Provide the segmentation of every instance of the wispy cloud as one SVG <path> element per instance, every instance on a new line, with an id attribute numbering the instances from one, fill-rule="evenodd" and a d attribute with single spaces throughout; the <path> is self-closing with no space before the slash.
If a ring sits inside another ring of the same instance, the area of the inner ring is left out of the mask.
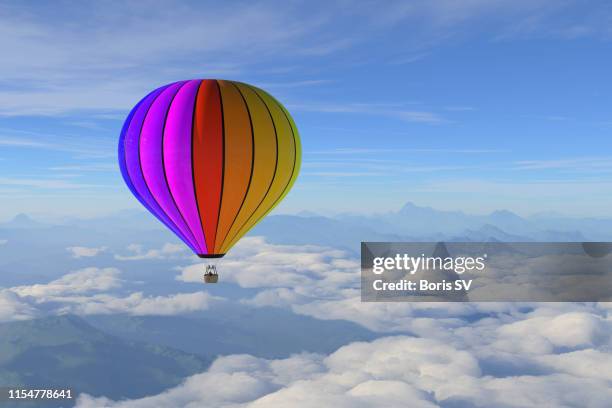
<path id="1" fill-rule="evenodd" d="M 302 174 L 305 176 L 328 177 L 382 177 L 387 176 L 387 173 L 381 172 L 373 172 L 375 171 L 370 172 L 356 171 L 351 172 L 347 171 L 346 172 L 336 171 L 307 171 Z"/>
<path id="2" fill-rule="evenodd" d="M 475 170 L 488 168 L 483 165 L 406 165 L 405 162 L 392 160 L 373 162 L 354 160 L 339 160 L 319 161 L 308 161 L 303 163 L 302 168 L 302 175 L 307 176 L 344 177 L 373 176 L 383 177 L 388 179 L 394 176 L 402 176 L 411 173 L 428 173 L 455 172 L 463 170 Z"/>
<path id="3" fill-rule="evenodd" d="M 10 186 L 41 189 L 50 190 L 76 190 L 92 188 L 104 188 L 104 185 L 74 182 L 61 179 L 35 178 L 0 177 L 0 186 Z"/>
<path id="4" fill-rule="evenodd" d="M 23 147 L 38 148 L 51 148 L 51 145 L 47 143 L 35 141 L 20 137 L 15 137 L 15 138 L 0 136 L 0 145 L 5 146 Z"/>
<path id="5" fill-rule="evenodd" d="M 290 67 L 304 67 L 303 60 L 312 61 L 385 41 L 401 26 L 407 33 L 394 46 L 389 60 L 404 63 L 412 62 L 428 54 L 430 49 L 446 41 L 469 36 L 474 31 L 475 22 L 483 22 L 491 37 L 502 38 L 544 35 L 571 38 L 609 34 L 605 7 L 582 8 L 573 22 L 553 18 L 560 13 L 575 12 L 574 2 L 511 0 L 458 2 L 444 1 L 389 1 L 383 8 L 373 2 L 365 2 L 348 10 L 343 1 L 327 1 L 325 7 L 306 7 L 311 4 L 264 2 L 244 4 L 237 8 L 223 3 L 176 4 L 170 8 L 155 1 L 105 4 L 87 3 L 87 7 L 72 7 L 64 4 L 40 7 L 25 4 L 20 7 L 3 7 L 0 11 L 0 47 L 12 59 L 0 67 L 0 115 L 58 115 L 73 111 L 98 111 L 111 113 L 129 108 L 151 88 L 181 78 L 208 76 L 255 77 L 275 69 L 279 72 Z M 405 120 L 428 123 L 439 123 L 444 120 L 435 112 L 403 111 L 395 114 Z M 315 85 L 314 82 L 287 78 L 286 87 Z M 64 20 L 71 21 L 69 30 Z"/>
<path id="6" fill-rule="evenodd" d="M 555 159 L 525 160 L 516 162 L 515 168 L 518 170 L 561 170 L 575 172 L 612 172 L 612 157 L 577 157 L 579 158 Z"/>
<path id="7" fill-rule="evenodd" d="M 67 251 L 71 253 L 73 258 L 94 257 L 107 250 L 107 247 L 92 247 L 75 246 L 66 248 Z"/>
<path id="8" fill-rule="evenodd" d="M 444 118 L 437 113 L 428 111 L 421 111 L 402 108 L 395 104 L 389 104 L 343 103 L 315 103 L 305 104 L 287 103 L 288 108 L 296 111 L 300 111 L 324 113 L 362 114 L 389 117 L 409 122 L 432 124 L 436 124 L 449 123 L 448 119 Z"/>
<path id="9" fill-rule="evenodd" d="M 0 70 L 4 83 L 0 85 L 0 115 L 56 115 L 72 111 L 90 110 L 112 112 L 129 108 L 152 87 L 181 78 L 208 76 L 238 76 L 250 66 L 249 73 L 262 68 L 252 66 L 289 55 L 323 55 L 350 45 L 341 41 L 331 41 L 318 33 L 322 26 L 330 22 L 319 13 L 309 14 L 300 13 L 294 6 L 267 3 L 243 4 L 238 8 L 219 3 L 196 6 L 179 3 L 170 8 L 157 4 L 142 3 L 124 4 L 65 8 L 61 14 L 72 22 L 70 30 L 66 30 L 61 18 L 47 18 L 52 9 L 41 7 L 18 11 L 13 8 L 1 8 L 0 45 L 5 52 L 14 56 L 9 64 L 3 64 Z M 205 65 L 202 60 L 216 62 Z M 44 68 L 45 75 L 39 75 Z"/>
<path id="10" fill-rule="evenodd" d="M 310 80 L 305 80 L 286 82 L 265 82 L 259 83 L 257 82 L 254 84 L 265 89 L 293 88 L 300 87 L 305 87 L 325 85 L 330 83 L 334 81 L 323 79 L 314 79 Z"/>
<path id="11" fill-rule="evenodd" d="M 443 108 L 448 111 L 461 112 L 466 112 L 475 111 L 476 109 L 475 107 L 469 106 L 447 106 Z"/>
<path id="12" fill-rule="evenodd" d="M 116 254 L 115 259 L 123 261 L 134 261 L 154 259 L 161 259 L 184 258 L 191 257 L 184 245 L 166 243 L 159 249 L 153 249 L 145 250 L 141 244 L 132 244 L 127 247 L 127 250 L 132 253 L 129 255 L 124 255 Z"/>
<path id="13" fill-rule="evenodd" d="M 499 149 L 484 149 L 476 148 L 472 149 L 468 148 L 464 149 L 442 148 L 399 148 L 395 149 L 389 148 L 354 148 L 349 147 L 345 148 L 340 148 L 325 150 L 320 150 L 310 151 L 309 154 L 332 155 L 359 155 L 393 153 L 430 153 L 434 154 L 437 153 L 446 154 L 450 153 L 465 154 L 480 154 L 503 153 L 508 152 L 507 150 Z"/>
<path id="14" fill-rule="evenodd" d="M 48 169 L 52 171 L 63 172 L 75 172 L 79 173 L 88 172 L 115 172 L 118 170 L 118 166 L 113 163 L 90 163 L 92 164 L 68 165 L 51 167 Z"/>
<path id="15" fill-rule="evenodd" d="M 76 157 L 89 158 L 103 158 L 114 157 L 116 153 L 114 143 L 94 137 L 86 137 L 73 135 L 33 132 L 20 129 L 6 128 L 0 128 L 0 146 L 28 149 L 36 149 L 53 151 L 71 153 Z"/>
<path id="16" fill-rule="evenodd" d="M 430 54 L 423 52 L 419 52 L 421 53 L 409 53 L 406 55 L 390 59 L 388 63 L 391 65 L 399 65 L 410 64 L 421 60 L 427 57 Z"/>

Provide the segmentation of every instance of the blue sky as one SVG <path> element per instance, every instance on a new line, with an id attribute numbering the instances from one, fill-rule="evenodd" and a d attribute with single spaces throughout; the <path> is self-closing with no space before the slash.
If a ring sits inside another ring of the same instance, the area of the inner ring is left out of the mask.
<path id="1" fill-rule="evenodd" d="M 22 211 L 46 216 L 95 215 L 138 206 L 123 184 L 115 160 L 116 143 L 122 122 L 130 107 L 153 88 L 172 81 L 190 78 L 221 78 L 241 80 L 265 88 L 283 102 L 293 114 L 300 130 L 304 149 L 302 176 L 278 211 L 369 212 L 396 210 L 409 200 L 421 205 L 479 213 L 505 208 L 523 214 L 553 211 L 571 215 L 611 215 L 612 201 L 612 82 L 612 5 L 603 1 L 441 1 L 366 2 L 334 1 L 281 4 L 269 2 L 178 3 L 170 8 L 167 2 L 95 3 L 0 3 L 0 49 L 6 57 L 0 67 L 0 220 Z"/>

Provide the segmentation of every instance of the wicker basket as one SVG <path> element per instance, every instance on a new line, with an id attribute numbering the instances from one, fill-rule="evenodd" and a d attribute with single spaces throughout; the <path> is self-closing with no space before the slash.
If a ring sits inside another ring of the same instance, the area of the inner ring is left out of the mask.
<path id="1" fill-rule="evenodd" d="M 207 283 L 217 283 L 218 281 L 218 275 L 216 274 L 205 274 L 204 277 L 204 282 Z"/>

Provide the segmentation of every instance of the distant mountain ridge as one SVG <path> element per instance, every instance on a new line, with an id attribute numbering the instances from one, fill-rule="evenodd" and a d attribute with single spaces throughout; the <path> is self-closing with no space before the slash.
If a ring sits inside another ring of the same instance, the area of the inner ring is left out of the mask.
<path id="1" fill-rule="evenodd" d="M 218 314 L 211 312 L 196 316 L 146 316 L 102 315 L 81 317 L 73 315 L 49 316 L 32 320 L 0 323 L 0 386 L 49 387 L 71 387 L 75 393 L 85 392 L 95 396 L 106 396 L 113 399 L 134 398 L 157 393 L 176 385 L 189 376 L 206 370 L 214 358 L 220 355 L 245 353 L 265 358 L 285 358 L 299 352 L 315 352 L 328 354 L 353 341 L 369 341 L 381 336 L 354 323 L 340 320 L 320 320 L 276 308 L 248 308 L 241 306 L 230 306 Z M 49 404 L 44 407 L 56 407 L 62 404 Z"/>
<path id="2" fill-rule="evenodd" d="M 205 370 L 211 361 L 206 358 L 163 346 L 125 340 L 105 333 L 95 328 L 79 317 L 71 315 L 62 315 L 0 324 L 0 386 L 18 386 L 55 388 L 72 387 L 75 393 L 85 392 L 95 395 L 111 395 L 115 398 L 134 398 L 160 392 L 179 383 L 186 377 Z"/>
<path id="3" fill-rule="evenodd" d="M 399 211 L 372 215 L 341 215 L 336 218 L 352 225 L 374 229 L 380 233 L 408 235 L 424 238 L 438 238 L 442 235 L 447 239 L 485 240 L 488 238 L 532 241 L 585 241 L 590 231 L 581 231 L 578 224 L 574 222 L 567 225 L 560 220 L 555 226 L 545 222 L 546 218 L 524 218 L 508 210 L 498 210 L 486 215 L 473 215 L 458 211 L 451 211 L 437 210 L 430 207 L 422 207 L 408 201 Z M 606 222 L 612 227 L 612 218 Z M 612 239 L 612 233 L 608 233 L 608 239 Z"/>
<path id="4" fill-rule="evenodd" d="M 204 312 L 197 316 L 137 316 L 115 315 L 92 315 L 85 318 L 89 323 L 103 331 L 122 338 L 167 346 L 209 358 L 220 355 L 245 353 L 265 358 L 286 358 L 292 354 L 305 351 L 328 354 L 345 344 L 355 341 L 369 341 L 379 336 L 355 323 L 339 320 L 321 320 L 291 312 L 280 308 L 266 307 L 253 308 L 225 305 L 218 314 L 215 309 Z"/>
<path id="5" fill-rule="evenodd" d="M 26 214 L 20 213 L 8 221 L 0 223 L 0 228 L 14 229 L 18 229 L 25 228 L 23 229 L 32 228 L 36 228 L 45 226 L 45 224 L 38 221 L 36 221 Z"/>
<path id="6" fill-rule="evenodd" d="M 311 244 L 345 249 L 357 253 L 361 241 L 485 241 L 489 240 L 510 241 L 550 241 L 567 242 L 590 241 L 612 241 L 612 218 L 582 218 L 560 217 L 555 214 L 541 214 L 531 217 L 522 217 L 508 210 L 498 210 L 486 215 L 475 215 L 457 211 L 447 211 L 421 206 L 409 202 L 397 211 L 371 215 L 345 214 L 334 216 L 314 215 L 310 212 L 303 212 L 298 215 L 272 215 L 267 217 L 250 232 L 250 236 L 263 235 L 271 243 L 300 245 Z M 30 252 L 40 256 L 62 253 L 69 246 L 101 246 L 124 249 L 129 244 L 136 243 L 154 247 L 167 242 L 180 243 L 178 239 L 155 219 L 144 211 L 136 210 L 126 210 L 115 214 L 89 219 L 66 218 L 61 224 L 46 224 L 38 222 L 23 214 L 8 222 L 0 224 L 0 238 L 9 242 L 0 249 L 7 260 L 19 259 L 21 266 L 28 263 L 20 253 L 18 248 L 28 245 Z"/>

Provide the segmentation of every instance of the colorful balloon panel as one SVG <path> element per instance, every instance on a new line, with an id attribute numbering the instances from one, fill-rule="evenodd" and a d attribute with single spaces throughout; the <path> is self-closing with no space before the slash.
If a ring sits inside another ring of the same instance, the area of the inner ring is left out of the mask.
<path id="1" fill-rule="evenodd" d="M 243 83 L 223 80 L 192 80 L 173 83 L 155 90 L 140 101 L 129 114 L 123 127 L 119 143 L 119 165 L 126 184 L 142 205 L 177 235 L 200 257 L 218 257 L 222 256 L 245 234 L 279 203 L 293 185 L 299 171 L 301 157 L 299 136 L 295 124 L 286 109 L 265 91 Z"/>

